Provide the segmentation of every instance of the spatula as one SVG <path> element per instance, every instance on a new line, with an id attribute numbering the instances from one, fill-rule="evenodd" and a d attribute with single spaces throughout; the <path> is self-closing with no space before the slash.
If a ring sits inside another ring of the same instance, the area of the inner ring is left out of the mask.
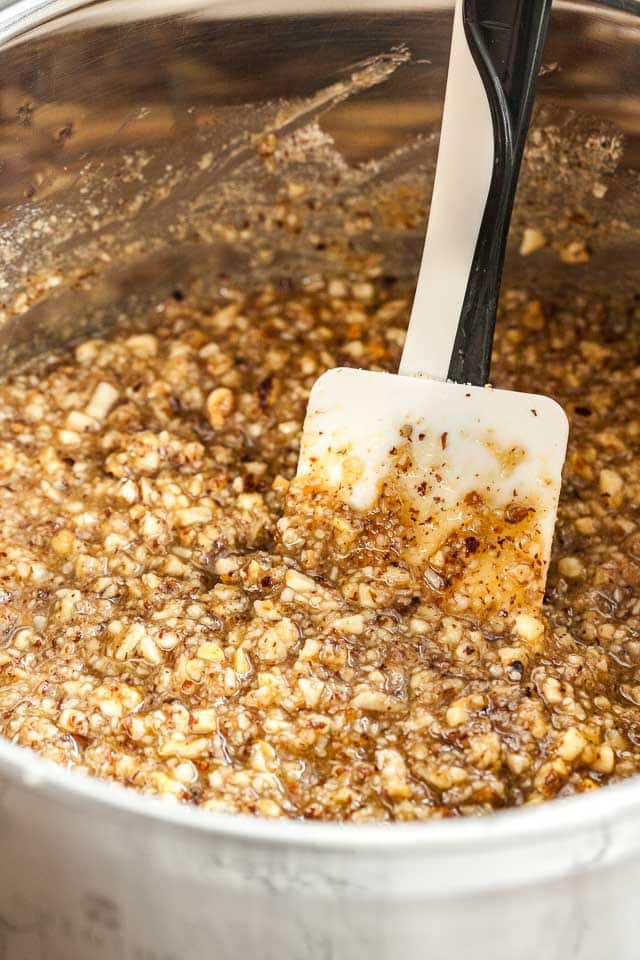
<path id="1" fill-rule="evenodd" d="M 550 554 L 568 432 L 567 418 L 560 407 L 548 397 L 491 389 L 487 384 L 507 234 L 552 0 L 457 0 L 438 160 L 425 247 L 411 318 L 398 375 L 352 369 L 334 369 L 321 376 L 311 391 L 302 440 L 294 497 L 325 497 L 360 514 L 383 508 L 401 525 L 399 558 L 420 570 L 447 610 L 477 616 L 521 617 L 541 604 Z"/>

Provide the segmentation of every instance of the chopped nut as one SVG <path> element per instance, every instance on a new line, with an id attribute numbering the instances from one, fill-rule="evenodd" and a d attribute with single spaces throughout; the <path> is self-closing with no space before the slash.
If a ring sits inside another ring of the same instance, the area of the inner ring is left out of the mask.
<path id="1" fill-rule="evenodd" d="M 599 489 L 602 494 L 613 499 L 618 498 L 622 491 L 624 486 L 622 477 L 616 471 L 609 469 L 602 469 L 599 475 Z"/>
<path id="2" fill-rule="evenodd" d="M 546 319 L 542 304 L 539 300 L 533 300 L 528 303 L 523 313 L 523 323 L 526 328 L 536 331 L 540 331 L 544 329 L 546 324 Z"/>
<path id="3" fill-rule="evenodd" d="M 256 651 L 260 659 L 270 662 L 278 662 L 284 659 L 298 642 L 299 638 L 298 628 L 290 619 L 284 618 L 275 625 L 268 628 L 258 640 L 256 647 Z"/>
<path id="4" fill-rule="evenodd" d="M 406 764 L 402 756 L 397 750 L 389 749 L 385 749 L 376 751 L 376 766 L 381 771 L 383 788 L 390 798 L 395 801 L 406 799 L 412 795 L 412 790 L 408 780 Z"/>
<path id="5" fill-rule="evenodd" d="M 126 346 L 138 357 L 145 358 L 155 357 L 158 352 L 158 341 L 156 337 L 150 334 L 139 334 L 129 337 L 125 342 Z"/>
<path id="6" fill-rule="evenodd" d="M 584 575 L 584 568 L 580 559 L 576 557 L 564 557 L 559 560 L 558 567 L 560 574 L 565 577 L 572 579 L 578 578 Z"/>
<path id="7" fill-rule="evenodd" d="M 98 428 L 98 421 L 86 413 L 74 410 L 69 413 L 65 421 L 65 425 L 69 431 L 74 431 L 80 434 L 87 431 L 92 431 Z"/>
<path id="8" fill-rule="evenodd" d="M 316 709 L 319 703 L 325 688 L 325 683 L 321 680 L 313 678 L 302 678 L 298 681 L 298 685 L 303 695 L 305 706 L 310 709 Z"/>
<path id="9" fill-rule="evenodd" d="M 208 397 L 206 403 L 206 408 L 209 421 L 212 427 L 216 429 L 222 428 L 226 420 L 233 410 L 235 405 L 233 392 L 228 388 L 224 387 L 220 387 L 211 392 Z"/>
<path id="10" fill-rule="evenodd" d="M 197 650 L 197 655 L 200 659 L 212 662 L 221 662 L 225 659 L 223 650 L 219 645 L 213 642 L 207 642 L 200 645 Z"/>
<path id="11" fill-rule="evenodd" d="M 576 727 L 569 727 L 563 734 L 559 744 L 559 754 L 562 759 L 569 763 L 575 761 L 581 754 L 587 742 L 584 737 Z"/>
<path id="12" fill-rule="evenodd" d="M 535 786 L 542 795 L 548 797 L 554 796 L 560 789 L 566 780 L 569 772 L 564 760 L 559 757 L 546 763 L 542 764 L 534 780 Z"/>
<path id="13" fill-rule="evenodd" d="M 581 241 L 572 241 L 563 248 L 560 252 L 560 259 L 564 262 L 570 264 L 580 264 L 589 262 L 591 255 L 589 250 L 585 243 Z"/>
<path id="14" fill-rule="evenodd" d="M 248 674 L 251 670 L 251 663 L 245 652 L 242 648 L 238 648 L 234 653 L 233 666 L 236 673 L 242 675 Z"/>
<path id="15" fill-rule="evenodd" d="M 598 772 L 605 774 L 611 774 L 615 767 L 615 755 L 612 747 L 608 744 L 602 744 L 597 749 L 595 759 L 590 763 L 590 767 Z"/>
<path id="16" fill-rule="evenodd" d="M 515 617 L 514 628 L 516 634 L 524 640 L 530 643 L 536 643 L 544 636 L 544 625 L 540 620 L 528 614 L 520 614 Z"/>
<path id="17" fill-rule="evenodd" d="M 470 755 L 474 763 L 480 770 L 499 769 L 501 761 L 502 750 L 500 738 L 495 732 L 489 732 L 471 738 L 469 746 L 470 748 Z"/>
<path id="18" fill-rule="evenodd" d="M 596 532 L 597 526 L 596 521 L 591 517 L 579 517 L 575 523 L 576 528 L 582 535 L 592 535 Z"/>
<path id="19" fill-rule="evenodd" d="M 139 642 L 138 648 L 141 655 L 146 662 L 155 665 L 161 663 L 163 658 L 161 652 L 153 639 L 149 635 L 145 634 Z"/>
<path id="20" fill-rule="evenodd" d="M 364 710 L 371 711 L 387 711 L 393 708 L 394 704 L 391 698 L 379 691 L 372 688 L 362 690 L 355 695 L 352 702 L 354 707 Z"/>
<path id="21" fill-rule="evenodd" d="M 193 711 L 190 729 L 195 733 L 211 733 L 217 731 L 217 714 L 215 710 L 211 708 L 200 708 Z"/>
<path id="22" fill-rule="evenodd" d="M 67 708 L 61 712 L 58 723 L 62 729 L 74 735 L 83 736 L 87 736 L 88 732 L 88 721 L 86 715 L 77 709 Z"/>
<path id="23" fill-rule="evenodd" d="M 542 248 L 546 245 L 546 239 L 544 234 L 536 228 L 526 227 L 523 233 L 519 251 L 522 256 L 528 256 Z"/>
<path id="24" fill-rule="evenodd" d="M 175 513 L 175 524 L 179 527 L 184 527 L 209 523 L 213 517 L 212 511 L 209 507 L 203 506 L 179 509 Z"/>
<path id="25" fill-rule="evenodd" d="M 561 683 L 554 677 L 547 677 L 542 684 L 542 692 L 547 702 L 551 704 L 557 704 L 562 702 L 564 695 Z"/>
<path id="26" fill-rule="evenodd" d="M 264 134 L 257 142 L 256 149 L 258 154 L 263 157 L 271 157 L 276 150 L 278 141 L 276 133 L 272 131 Z"/>
<path id="27" fill-rule="evenodd" d="M 114 655 L 117 660 L 126 660 L 136 649 L 145 636 L 145 629 L 143 623 L 133 623 L 129 628 L 117 648 Z"/>
<path id="28" fill-rule="evenodd" d="M 86 414 L 96 420 L 101 421 L 105 418 L 119 399 L 119 392 L 113 385 L 107 382 L 100 382 L 95 389 L 86 408 Z"/>
<path id="29" fill-rule="evenodd" d="M 67 529 L 62 529 L 55 534 L 51 540 L 51 547 L 55 553 L 61 556 L 67 556 L 71 555 L 75 552 L 77 543 L 73 534 Z"/>
<path id="30" fill-rule="evenodd" d="M 163 758 L 166 757 L 175 757 L 191 759 L 198 758 L 206 752 L 209 741 L 205 738 L 197 738 L 190 740 L 186 740 L 178 735 L 167 739 L 158 746 L 158 755 Z"/>
<path id="31" fill-rule="evenodd" d="M 288 569 L 285 576 L 285 584 L 297 593 L 309 593 L 317 590 L 317 584 L 313 579 L 293 569 Z"/>
<path id="32" fill-rule="evenodd" d="M 364 619 L 362 614 L 354 614 L 349 616 L 341 617 L 333 621 L 331 625 L 332 629 L 349 635 L 357 636 L 362 634 L 364 630 Z"/>

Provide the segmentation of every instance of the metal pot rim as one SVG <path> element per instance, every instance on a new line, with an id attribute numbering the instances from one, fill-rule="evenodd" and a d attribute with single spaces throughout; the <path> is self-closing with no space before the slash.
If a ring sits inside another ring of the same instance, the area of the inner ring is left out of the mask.
<path id="1" fill-rule="evenodd" d="M 383 849 L 389 853 L 413 857 L 450 852 L 500 851 L 526 842 L 527 846 L 535 845 L 536 840 L 567 839 L 578 834 L 606 832 L 608 824 L 640 819 L 640 777 L 585 794 L 532 806 L 512 809 L 477 818 L 462 818 L 416 823 L 380 823 L 364 824 L 263 819 L 244 815 L 215 813 L 187 804 L 172 804 L 121 785 L 82 775 L 41 757 L 29 749 L 0 739 L 0 772 L 16 787 L 36 790 L 54 801 L 84 806 L 88 803 L 117 810 L 122 813 L 162 822 L 182 829 L 244 841 L 287 847 L 376 852 Z"/>
<path id="2" fill-rule="evenodd" d="M 0 45 L 10 44 L 26 31 L 45 28 L 55 20 L 87 7 L 91 21 L 96 25 L 112 22 L 114 14 L 119 21 L 153 17 L 179 13 L 196 18 L 219 17 L 229 18 L 291 15 L 300 14 L 300 4 L 294 0 L 111 0 L 109 16 L 105 17 L 99 10 L 99 5 L 86 0 L 0 0 Z M 609 13 L 618 18 L 624 13 L 633 18 L 640 16 L 640 0 L 592 0 L 602 8 L 601 15 L 605 16 Z M 313 0 L 305 5 L 305 16 L 313 13 L 324 14 L 344 11 L 343 0 Z M 447 9 L 453 5 L 453 0 L 401 0 L 405 10 Z M 387 11 L 393 8 L 393 0 L 359 0 L 362 10 L 374 13 Z M 555 0 L 554 9 L 572 9 L 588 13 L 593 11 L 592 5 L 581 0 Z"/>

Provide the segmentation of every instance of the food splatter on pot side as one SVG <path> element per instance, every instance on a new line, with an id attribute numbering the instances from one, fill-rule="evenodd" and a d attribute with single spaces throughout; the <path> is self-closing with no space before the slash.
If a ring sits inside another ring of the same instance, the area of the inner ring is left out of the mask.
<path id="1" fill-rule="evenodd" d="M 76 770 L 217 810 L 317 819 L 407 820 L 475 814 L 586 791 L 640 770 L 640 527 L 640 419 L 637 408 L 639 334 L 630 306 L 575 300 L 571 311 L 544 304 L 518 290 L 505 293 L 494 364 L 495 385 L 526 390 L 543 388 L 563 404 L 573 424 L 544 616 L 481 622 L 467 608 L 454 613 L 441 602 L 449 587 L 446 566 L 419 576 L 396 550 L 399 517 L 383 507 L 368 516 L 292 495 L 284 517 L 309 390 L 321 371 L 339 364 L 389 370 L 397 367 L 410 303 L 381 281 L 349 284 L 337 279 L 312 295 L 281 294 L 273 287 L 212 307 L 181 299 L 160 304 L 147 333 L 122 329 L 12 375 L 0 386 L 0 733 Z M 456 564 L 475 549 L 473 532 L 450 545 Z"/>

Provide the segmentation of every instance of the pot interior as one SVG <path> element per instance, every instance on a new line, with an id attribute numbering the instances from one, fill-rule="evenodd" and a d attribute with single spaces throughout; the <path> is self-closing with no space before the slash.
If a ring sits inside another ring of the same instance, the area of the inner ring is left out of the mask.
<path id="1" fill-rule="evenodd" d="M 11 9 L 5 13 L 5 45 L 0 55 L 0 254 L 3 264 L 0 312 L 2 364 L 5 369 L 55 345 L 109 325 L 124 314 L 133 318 L 171 291 L 198 288 L 204 297 L 221 297 L 236 277 L 293 285 L 313 285 L 330 273 L 356 277 L 376 259 L 389 281 L 411 287 L 417 270 L 435 161 L 452 11 L 439 4 L 417 2 L 400 12 L 382 4 L 371 10 L 292 13 L 288 5 L 232 4 L 102 4 L 50 6 L 53 14 L 11 25 Z M 640 219 L 639 162 L 640 22 L 633 14 L 597 4 L 556 4 L 513 224 L 505 285 L 519 287 L 540 281 L 547 296 L 565 296 L 570 287 L 608 294 L 633 288 Z M 525 258 L 517 253 L 526 227 L 542 230 L 552 241 L 541 257 Z M 593 253 L 587 269 L 565 263 L 557 254 L 571 242 L 585 243 Z"/>

